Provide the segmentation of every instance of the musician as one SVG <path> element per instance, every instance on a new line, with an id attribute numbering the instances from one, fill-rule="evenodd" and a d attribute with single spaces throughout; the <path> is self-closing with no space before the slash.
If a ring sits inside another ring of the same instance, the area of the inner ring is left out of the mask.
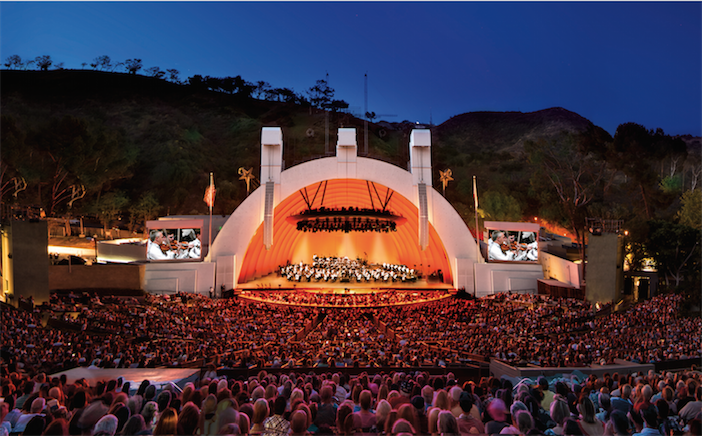
<path id="1" fill-rule="evenodd" d="M 182 234 L 183 240 L 187 240 L 188 249 L 184 250 L 183 258 L 200 258 L 201 254 L 201 243 L 200 236 L 199 232 L 194 229 L 183 229 Z"/>
<path id="2" fill-rule="evenodd" d="M 162 230 L 151 230 L 148 242 L 147 243 L 147 259 L 152 260 L 160 260 L 175 259 L 175 253 L 170 251 L 167 237 Z"/>
<path id="3" fill-rule="evenodd" d="M 534 261 L 538 260 L 538 242 L 534 233 L 532 232 L 522 232 L 521 238 L 521 242 L 526 244 L 526 258 L 529 260 Z"/>
<path id="4" fill-rule="evenodd" d="M 524 260 L 526 257 L 526 252 L 522 251 L 515 252 L 511 250 L 510 243 L 504 231 L 493 231 L 491 238 L 492 242 L 488 250 L 488 256 L 489 260 L 513 261 L 518 260 Z"/>

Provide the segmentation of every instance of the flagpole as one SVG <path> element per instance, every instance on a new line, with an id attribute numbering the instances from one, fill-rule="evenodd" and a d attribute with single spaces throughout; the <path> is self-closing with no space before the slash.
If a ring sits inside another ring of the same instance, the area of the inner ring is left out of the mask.
<path id="1" fill-rule="evenodd" d="M 212 215 L 214 200 L 214 193 L 212 193 L 212 199 L 209 203 L 209 224 L 208 228 L 209 232 L 208 241 L 208 257 L 211 259 L 210 253 L 212 240 Z M 210 172 L 210 179 L 209 190 L 214 186 L 213 176 L 213 172 Z"/>
<path id="2" fill-rule="evenodd" d="M 480 250 L 479 230 L 478 211 L 478 203 L 477 184 L 476 177 L 474 174 L 473 179 L 474 202 L 475 216 L 476 254 L 476 262 L 481 258 Z M 474 298 L 477 298 L 477 288 L 474 283 Z"/>
<path id="3" fill-rule="evenodd" d="M 476 238 L 477 256 L 476 260 L 480 258 L 480 249 L 479 232 L 478 209 L 478 203 L 477 184 L 476 177 L 474 174 L 473 179 L 474 203 L 475 215 L 474 213 L 475 219 L 475 234 Z"/>

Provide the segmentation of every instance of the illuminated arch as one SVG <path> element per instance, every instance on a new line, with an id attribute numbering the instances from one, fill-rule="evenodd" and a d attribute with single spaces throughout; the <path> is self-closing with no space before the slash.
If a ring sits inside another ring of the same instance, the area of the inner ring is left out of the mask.
<path id="1" fill-rule="evenodd" d="M 316 238 L 302 237 L 294 227 L 282 224 L 286 217 L 300 212 L 306 207 L 298 191 L 308 186 L 308 192 L 320 182 L 330 181 L 338 192 L 333 196 L 338 203 L 332 204 L 325 199 L 325 206 L 368 206 L 367 181 L 394 192 L 392 206 L 408 220 L 396 234 L 381 241 L 387 248 L 388 259 L 376 259 L 368 252 L 368 261 L 391 261 L 396 252 L 412 268 L 416 260 L 424 266 L 431 265 L 431 271 L 441 269 L 446 281 L 456 288 L 464 288 L 471 294 L 474 290 L 474 264 L 482 262 L 475 240 L 462 219 L 453 207 L 431 184 L 432 175 L 429 130 L 414 130 L 410 136 L 410 161 L 407 170 L 379 160 L 356 156 L 355 129 L 339 129 L 336 156 L 311 160 L 285 169 L 282 160 L 282 130 L 278 128 L 263 128 L 261 141 L 261 186 L 254 191 L 240 204 L 217 234 L 206 260 L 216 265 L 216 287 L 236 288 L 238 284 L 273 271 L 278 264 L 290 261 L 311 262 L 300 257 L 316 251 L 304 245 L 319 244 Z M 417 223 L 422 192 L 426 192 L 426 207 L 428 227 L 426 250 L 421 250 Z M 266 191 L 273 210 L 269 245 L 263 243 Z M 371 246 L 379 241 L 363 241 Z M 345 189 L 353 195 L 347 199 Z M 322 238 L 334 233 L 321 233 Z"/>
<path id="2" fill-rule="evenodd" d="M 417 243 L 418 221 L 418 209 L 413 203 L 401 195 L 394 193 L 388 205 L 389 210 L 408 219 L 393 232 L 386 233 L 368 232 L 318 232 L 314 233 L 298 231 L 293 223 L 288 222 L 286 218 L 308 208 L 299 192 L 295 192 L 284 199 L 276 206 L 274 224 L 275 244 L 267 251 L 263 243 L 263 224 L 259 225 L 246 250 L 238 279 L 239 285 L 276 271 L 279 265 L 298 262 L 311 263 L 312 255 L 360 257 L 373 262 L 384 262 L 402 264 L 421 270 L 425 274 L 441 270 L 445 283 L 452 283 L 451 270 L 446 252 L 436 230 L 430 225 L 429 244 L 426 250 L 421 250 Z M 323 206 L 330 208 L 352 207 L 367 208 L 378 208 L 377 198 L 372 204 L 367 181 L 358 179 L 334 179 L 326 181 Z M 379 196 L 384 197 L 389 188 L 375 182 Z M 317 190 L 317 184 L 306 186 L 308 193 Z M 316 203 L 313 207 L 322 206 L 320 194 Z"/>

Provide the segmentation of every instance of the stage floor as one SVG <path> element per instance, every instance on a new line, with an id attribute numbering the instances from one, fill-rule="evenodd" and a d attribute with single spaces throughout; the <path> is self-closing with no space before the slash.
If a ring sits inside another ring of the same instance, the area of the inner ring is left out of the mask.
<path id="1" fill-rule="evenodd" d="M 358 282 L 354 281 L 346 282 L 328 282 L 324 281 L 316 282 L 315 281 L 309 282 L 305 281 L 295 282 L 289 281 L 276 273 L 272 273 L 264 277 L 237 285 L 237 290 L 297 290 L 318 293 L 352 293 L 359 294 L 384 292 L 392 290 L 453 290 L 453 285 L 423 279 L 412 282 Z"/>

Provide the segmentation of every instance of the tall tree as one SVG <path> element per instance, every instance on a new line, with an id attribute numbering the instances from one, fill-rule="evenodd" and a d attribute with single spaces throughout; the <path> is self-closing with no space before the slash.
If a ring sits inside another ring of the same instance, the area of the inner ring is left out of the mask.
<path id="1" fill-rule="evenodd" d="M 486 191 L 479 205 L 481 205 L 486 219 L 497 221 L 519 221 L 522 217 L 522 213 L 519 201 L 510 195 L 495 191 Z"/>
<path id="2" fill-rule="evenodd" d="M 700 272 L 700 230 L 685 225 L 673 223 L 666 220 L 655 220 L 649 222 L 650 232 L 645 246 L 647 251 L 655 260 L 659 273 L 663 276 L 668 287 L 674 282 L 674 286 L 678 287 L 689 276 Z"/>
<path id="3" fill-rule="evenodd" d="M 335 90 L 329 86 L 326 79 L 320 79 L 316 81 L 315 85 L 308 89 L 307 93 L 309 96 L 309 100 L 313 107 L 321 108 L 325 106 L 330 104 L 334 96 Z"/>
<path id="4" fill-rule="evenodd" d="M 12 55 L 5 59 L 6 60 L 4 64 L 5 67 L 9 69 L 21 69 L 24 65 L 23 61 L 19 55 Z"/>
<path id="5" fill-rule="evenodd" d="M 142 60 L 137 58 L 133 58 L 135 59 L 127 59 L 124 64 L 126 71 L 130 74 L 136 74 L 142 67 Z"/>
<path id="6" fill-rule="evenodd" d="M 144 71 L 151 77 L 161 78 L 165 76 L 166 72 L 160 70 L 159 66 L 155 66 L 149 68 Z"/>
<path id="7" fill-rule="evenodd" d="M 53 61 L 52 61 L 50 56 L 48 55 L 43 55 L 41 56 L 37 56 L 34 61 L 37 67 L 38 68 L 42 71 L 48 71 L 49 67 L 52 65 Z"/>
<path id="8" fill-rule="evenodd" d="M 146 221 L 154 219 L 158 216 L 159 211 L 161 207 L 154 193 L 152 192 L 146 192 L 141 197 L 138 202 L 129 208 L 130 216 L 130 229 L 133 230 L 137 223 L 145 224 Z"/>
<path id="9" fill-rule="evenodd" d="M 597 197 L 607 190 L 611 181 L 611 173 L 604 162 L 596 158 L 594 154 L 586 151 L 579 142 L 583 137 L 570 133 L 565 133 L 556 139 L 550 140 L 541 139 L 535 142 L 529 141 L 524 145 L 534 172 L 531 181 L 533 190 L 540 192 L 547 197 L 551 196 L 557 203 L 551 202 L 551 206 L 558 205 L 557 213 L 560 217 L 562 224 L 574 234 L 579 245 L 580 257 L 584 262 L 584 230 L 587 208 Z M 544 185 L 544 179 L 549 182 Z"/>
<path id="10" fill-rule="evenodd" d="M 95 209 L 104 227 L 105 232 L 107 233 L 109 228 L 114 220 L 121 214 L 129 202 L 129 200 L 124 193 L 119 191 L 115 192 L 110 192 L 102 196 L 95 204 Z"/>
<path id="11" fill-rule="evenodd" d="M 180 74 L 178 70 L 176 69 L 167 69 L 168 77 L 169 80 L 174 83 L 180 83 L 179 74 Z"/>
<path id="12" fill-rule="evenodd" d="M 91 64 L 94 69 L 102 71 L 109 71 L 112 69 L 112 65 L 110 57 L 106 55 L 102 55 L 95 58 Z"/>
<path id="13" fill-rule="evenodd" d="M 269 99 L 268 97 L 271 90 L 271 84 L 265 81 L 258 81 L 254 90 L 253 94 L 254 98 L 260 99 L 263 98 Z"/>
<path id="14" fill-rule="evenodd" d="M 661 188 L 669 185 L 660 185 L 661 180 L 659 166 L 666 158 L 684 158 L 686 154 L 686 145 L 680 138 L 675 139 L 664 133 L 662 129 L 650 130 L 636 123 L 627 123 L 619 125 L 607 153 L 607 162 L 626 176 L 630 197 L 637 197 L 643 206 L 643 212 L 648 219 L 653 218 L 655 210 Z"/>
<path id="15" fill-rule="evenodd" d="M 689 190 L 684 193 L 681 199 L 681 206 L 676 216 L 678 219 L 680 224 L 690 227 L 698 229 L 702 231 L 702 189 L 696 189 L 694 190 Z"/>

